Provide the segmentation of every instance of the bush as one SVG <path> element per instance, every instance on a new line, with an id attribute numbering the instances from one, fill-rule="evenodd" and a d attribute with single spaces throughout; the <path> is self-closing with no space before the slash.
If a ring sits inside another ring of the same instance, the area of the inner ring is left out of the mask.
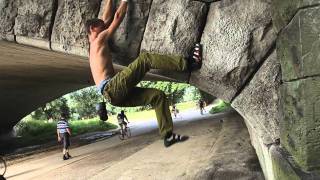
<path id="1" fill-rule="evenodd" d="M 104 131 L 117 128 L 117 127 L 118 126 L 108 122 L 104 122 L 95 118 L 93 119 L 85 120 L 73 121 L 70 123 L 71 131 L 72 129 L 72 134 L 75 135 L 83 134 L 88 132 L 103 131 Z"/>
<path id="2" fill-rule="evenodd" d="M 58 122 L 51 122 L 36 120 L 29 120 L 27 121 L 20 121 L 16 128 L 18 137 L 19 136 L 26 137 L 37 139 L 52 139 L 56 138 L 56 123 Z M 75 136 L 81 134 L 88 133 L 86 132 L 104 131 L 117 128 L 117 126 L 108 122 L 103 122 L 95 118 L 94 119 L 84 120 L 74 121 L 70 121 L 69 124 L 72 132 L 72 136 Z"/>
<path id="3" fill-rule="evenodd" d="M 231 104 L 229 103 L 223 102 L 225 101 L 220 100 L 216 105 L 212 107 L 213 108 L 209 111 L 212 115 L 213 114 L 217 113 L 222 112 L 230 108 L 231 106 Z"/>

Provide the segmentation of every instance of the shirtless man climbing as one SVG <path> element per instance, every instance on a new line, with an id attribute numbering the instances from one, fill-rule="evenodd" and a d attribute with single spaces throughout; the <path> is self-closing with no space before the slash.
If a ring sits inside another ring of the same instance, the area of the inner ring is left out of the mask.
<path id="1" fill-rule="evenodd" d="M 175 143 L 184 141 L 188 139 L 188 136 L 184 136 L 173 133 L 173 123 L 169 108 L 169 102 L 164 92 L 156 89 L 135 87 L 144 77 L 147 72 L 151 69 L 163 69 L 177 71 L 191 71 L 200 68 L 202 63 L 201 53 L 201 48 L 200 44 L 196 44 L 192 50 L 190 57 L 186 59 L 180 56 L 154 54 L 148 53 L 141 53 L 138 58 L 120 72 L 116 74 L 113 65 L 111 53 L 107 42 L 112 36 L 122 21 L 127 11 L 127 0 L 122 0 L 115 14 L 112 13 L 112 0 L 107 0 L 104 9 L 102 19 L 92 19 L 87 21 L 86 26 L 87 31 L 90 44 L 90 54 L 89 58 L 91 71 L 96 85 L 100 93 L 105 97 L 107 101 L 113 105 L 123 107 L 127 107 L 142 106 L 150 104 L 155 110 L 160 134 L 164 139 L 164 144 L 166 148 Z"/>

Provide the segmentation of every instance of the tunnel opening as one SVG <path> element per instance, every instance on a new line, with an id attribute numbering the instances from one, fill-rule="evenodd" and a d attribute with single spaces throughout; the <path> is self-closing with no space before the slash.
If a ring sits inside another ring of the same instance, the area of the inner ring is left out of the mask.
<path id="1" fill-rule="evenodd" d="M 5 88 L 1 88 L 2 102 L 11 102 L 8 104 L 1 104 L 2 115 L 6 121 L 2 121 L 0 122 L 7 125 L 10 121 L 10 128 L 6 129 L 7 131 L 13 127 L 19 120 L 32 111 L 37 108 L 40 104 L 44 104 L 61 96 L 69 92 L 92 85 L 91 75 L 89 69 L 86 59 L 77 56 L 65 55 L 61 53 L 51 52 L 19 45 L 15 45 L 8 43 L 4 43 L 0 51 L 5 55 L 1 56 L 2 62 L 6 62 L 0 68 L 1 69 L 0 73 L 1 77 L 9 77 L 5 80 L 1 80 Z M 156 80 L 165 79 L 165 77 L 153 76 L 150 79 Z M 9 58 L 14 60 L 10 61 L 5 60 Z M 14 58 L 11 58 L 12 54 L 14 54 Z M 14 82 L 20 82 L 15 84 Z"/>
<path id="2" fill-rule="evenodd" d="M 96 113 L 95 106 L 96 102 L 101 101 L 101 96 L 97 93 L 96 88 L 91 86 L 63 96 L 51 102 L 47 103 L 45 107 L 38 108 L 22 121 L 30 122 L 30 118 L 39 118 L 35 121 L 43 121 L 42 125 L 51 126 L 53 125 L 53 132 L 56 126 L 56 121 L 55 119 L 59 117 L 59 112 L 63 109 L 69 109 L 70 115 L 77 122 L 86 121 L 85 126 L 88 126 L 88 121 L 98 121 L 97 125 L 101 126 L 103 122 L 99 121 Z M 182 117 L 173 117 L 175 123 L 178 123 L 185 115 L 183 113 L 184 109 L 189 110 L 190 106 L 196 107 L 199 99 L 205 98 L 209 102 L 213 102 L 215 106 L 210 106 L 210 109 L 205 109 L 208 111 L 216 109 L 218 111 L 225 106 L 231 108 L 230 104 L 226 103 L 222 100 L 211 97 L 209 95 L 202 92 L 195 87 L 188 84 L 182 83 L 165 82 L 161 81 L 156 82 L 144 81 L 137 86 L 146 87 L 154 87 L 166 91 L 171 99 L 171 105 L 176 104 L 176 105 L 181 111 Z M 216 159 L 215 162 L 214 167 L 218 169 L 227 168 L 222 163 L 228 164 L 229 154 L 228 148 L 235 148 L 234 145 L 238 146 L 237 148 L 243 149 L 245 151 L 252 151 L 252 148 L 250 144 L 250 140 L 246 139 L 246 138 L 238 140 L 231 145 L 225 144 L 232 138 L 231 134 L 235 133 L 234 129 L 243 136 L 246 131 L 243 131 L 243 125 L 239 125 L 238 123 L 220 120 L 215 128 L 209 127 L 218 130 L 220 130 L 225 133 L 230 133 L 230 136 L 224 135 L 218 138 L 218 144 L 228 152 L 220 156 L 224 158 Z M 136 118 L 140 121 L 141 117 L 148 119 L 147 116 L 156 117 L 152 109 L 150 114 L 150 106 L 131 108 L 114 107 L 109 104 L 108 109 L 111 115 L 107 122 L 116 123 L 116 117 L 113 115 L 124 109 L 130 119 L 134 119 L 134 113 L 140 113 Z M 262 179 L 261 172 L 261 168 L 258 160 L 256 156 L 251 154 L 243 160 L 248 165 L 246 171 L 254 172 L 256 177 Z M 79 109 L 79 107 L 71 104 L 76 102 L 69 103 L 66 101 L 75 101 L 75 99 L 81 102 L 77 104 L 83 104 L 83 102 L 88 102 L 92 115 L 84 114 L 81 115 L 73 109 Z M 230 168 L 215 176 L 218 177 L 232 174 Z M 73 139 L 74 143 L 74 147 L 80 147 L 89 142 L 77 142 L 77 140 Z M 204 121 L 199 119 L 194 121 L 193 123 L 209 121 L 209 119 Z M 200 110 L 197 109 L 191 113 L 201 114 Z M 39 149 L 41 146 L 33 146 L 34 149 Z M 237 168 L 233 173 L 239 173 Z M 222 118 L 227 115 L 220 115 L 221 120 Z M 55 138 L 54 132 L 50 136 Z M 178 92 L 177 89 L 185 93 Z M 170 91 L 174 95 L 170 96 Z M 170 90 L 169 87 L 176 90 Z M 222 124 L 226 122 L 226 126 Z M 45 114 L 49 112 L 52 114 Z M 38 119 L 45 119 L 45 121 Z M 85 120 L 89 118 L 91 120 Z M 40 141 L 38 138 L 38 144 Z M 251 147 L 245 147 L 249 145 Z M 239 175 L 244 175 L 240 173 Z"/>
<path id="3" fill-rule="evenodd" d="M 79 124 L 79 127 L 75 127 L 75 135 L 86 133 L 92 131 L 104 131 L 116 127 L 117 123 L 116 115 L 122 110 L 129 114 L 130 119 L 134 121 L 141 121 L 153 119 L 156 117 L 154 111 L 150 105 L 134 107 L 117 107 L 107 103 L 107 110 L 110 117 L 108 120 L 111 124 L 105 124 L 99 121 L 96 106 L 100 101 L 105 101 L 103 97 L 98 93 L 95 86 L 91 86 L 65 95 L 42 105 L 25 117 L 14 126 L 12 134 L 19 139 L 16 142 L 17 146 L 26 146 L 43 144 L 50 140 L 52 140 L 55 135 L 55 124 L 60 118 L 61 111 L 62 112 L 66 113 L 71 121 L 74 121 Z M 177 112 L 182 112 L 193 108 L 198 108 L 201 114 L 207 113 L 212 109 L 208 109 L 213 104 L 212 113 L 219 113 L 230 107 L 230 105 L 200 90 L 195 87 L 185 83 L 179 83 L 164 81 L 159 81 L 155 82 L 149 81 L 143 81 L 137 86 L 147 88 L 153 88 L 161 90 L 166 93 L 170 103 L 170 109 L 173 119 L 178 118 L 182 118 L 180 114 L 174 112 L 172 107 L 175 106 Z M 199 100 L 203 100 L 203 106 L 208 105 L 207 111 L 200 110 L 199 105 Z M 89 125 L 86 130 L 85 125 Z M 88 124 L 92 123 L 92 127 Z M 12 145 L 15 144 L 12 140 Z M 79 123 L 80 121 L 85 123 Z M 45 131 L 50 131 L 49 133 Z"/>

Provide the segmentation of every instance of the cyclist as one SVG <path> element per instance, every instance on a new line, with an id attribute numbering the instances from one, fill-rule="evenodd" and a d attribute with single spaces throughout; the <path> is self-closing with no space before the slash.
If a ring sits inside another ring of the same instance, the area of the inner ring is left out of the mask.
<path id="1" fill-rule="evenodd" d="M 124 110 L 120 110 L 122 111 L 117 115 L 118 122 L 121 129 L 121 134 L 123 131 L 123 130 L 127 128 L 127 123 L 129 123 L 128 119 L 124 112 Z"/>

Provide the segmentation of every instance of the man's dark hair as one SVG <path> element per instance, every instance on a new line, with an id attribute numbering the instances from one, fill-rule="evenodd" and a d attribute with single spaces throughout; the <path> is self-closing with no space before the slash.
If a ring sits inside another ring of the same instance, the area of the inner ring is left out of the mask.
<path id="1" fill-rule="evenodd" d="M 60 114 L 61 118 L 66 119 L 68 118 L 68 114 L 65 112 L 61 112 Z"/>
<path id="2" fill-rule="evenodd" d="M 104 21 L 98 18 L 93 18 L 95 19 L 91 19 L 87 21 L 85 25 L 87 33 L 89 34 L 91 33 L 90 30 L 90 26 L 93 27 L 97 27 L 102 26 L 104 25 Z"/>

